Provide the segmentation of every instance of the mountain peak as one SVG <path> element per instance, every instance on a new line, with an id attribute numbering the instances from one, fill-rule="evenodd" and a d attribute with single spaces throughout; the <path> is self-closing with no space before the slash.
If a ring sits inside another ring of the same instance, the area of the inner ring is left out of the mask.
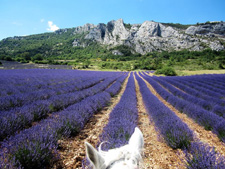
<path id="1" fill-rule="evenodd" d="M 99 25 L 90 31 L 88 35 L 84 39 L 91 39 L 105 45 L 112 47 L 119 45 L 125 45 L 134 48 L 135 51 L 142 54 L 153 51 L 174 50 L 180 50 L 184 49 L 195 50 L 202 50 L 205 48 L 210 48 L 214 50 L 224 50 L 225 48 L 220 41 L 224 41 L 225 33 L 225 27 L 224 22 L 218 23 L 211 23 L 204 25 L 200 25 L 192 26 L 188 27 L 185 31 L 181 29 L 163 24 L 158 22 L 150 21 L 146 21 L 141 24 L 132 24 L 128 29 L 122 18 L 117 20 L 113 20 L 107 23 L 107 25 L 103 24 Z M 212 35 L 216 39 L 211 39 Z M 193 37 L 196 33 L 198 36 Z"/>
<path id="2" fill-rule="evenodd" d="M 153 21 L 146 21 L 141 24 L 126 24 L 121 17 L 120 19 L 116 20 L 112 20 L 107 23 L 108 24 L 100 23 L 96 25 L 88 23 L 82 26 L 79 26 L 74 28 L 57 30 L 55 33 L 51 33 L 41 34 L 41 38 L 39 35 L 32 35 L 32 38 L 30 36 L 22 37 L 17 37 L 4 39 L 1 44 L 7 44 L 6 41 L 15 40 L 15 43 L 12 43 L 12 47 L 16 47 L 17 43 L 27 39 L 35 39 L 35 36 L 37 36 L 36 42 L 39 44 L 45 43 L 46 40 L 56 35 L 57 43 L 62 45 L 61 39 L 66 40 L 68 39 L 67 45 L 71 45 L 71 47 L 86 47 L 92 44 L 97 44 L 106 46 L 108 49 L 120 45 L 128 46 L 133 51 L 141 54 L 145 54 L 149 52 L 156 51 L 176 51 L 185 49 L 193 51 L 199 51 L 210 48 L 217 51 L 225 49 L 225 22 L 208 22 L 203 24 L 199 24 L 190 26 L 186 25 L 166 23 L 161 23 Z M 14 49 L 10 49 L 13 51 Z"/>

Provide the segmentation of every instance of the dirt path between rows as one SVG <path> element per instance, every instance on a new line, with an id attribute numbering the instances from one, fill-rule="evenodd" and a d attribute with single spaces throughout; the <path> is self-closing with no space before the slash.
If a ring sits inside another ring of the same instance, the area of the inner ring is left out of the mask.
<path id="1" fill-rule="evenodd" d="M 84 143 L 85 141 L 90 143 L 94 146 L 96 146 L 99 141 L 99 136 L 102 132 L 105 125 L 108 123 L 109 115 L 114 107 L 119 102 L 122 95 L 127 85 L 128 79 L 130 75 L 130 73 L 122 85 L 120 92 L 116 96 L 111 99 L 110 104 L 110 105 L 104 108 L 99 112 L 93 116 L 85 126 L 83 130 L 76 136 L 72 138 L 69 138 L 64 140 L 60 140 L 60 148 L 59 152 L 61 156 L 61 160 L 55 164 L 54 169 L 62 168 L 69 169 L 73 169 L 82 168 L 82 161 L 85 157 L 85 148 Z"/>
<path id="2" fill-rule="evenodd" d="M 183 122 L 187 124 L 190 129 L 194 131 L 196 141 L 199 140 L 210 145 L 210 146 L 215 147 L 215 150 L 224 156 L 225 156 L 225 143 L 224 143 L 218 139 L 217 135 L 210 131 L 205 130 L 204 127 L 203 127 L 196 123 L 193 119 L 189 118 L 186 114 L 182 113 L 181 113 L 175 108 L 170 104 L 163 99 L 148 82 L 144 79 L 148 87 L 154 95 L 156 95 L 158 99 L 162 102 L 176 114 Z"/>
<path id="3" fill-rule="evenodd" d="M 154 169 L 168 169 L 181 168 L 179 169 L 185 168 L 181 165 L 182 163 L 178 157 L 178 153 L 182 150 L 174 150 L 170 147 L 165 144 L 164 142 L 159 140 L 158 134 L 156 130 L 155 129 L 153 120 L 149 120 L 149 117 L 144 105 L 142 97 L 137 80 L 135 77 L 136 95 L 137 93 L 138 109 L 139 114 L 138 125 L 139 127 L 143 133 L 145 146 L 144 146 L 143 167 L 143 168 Z"/>

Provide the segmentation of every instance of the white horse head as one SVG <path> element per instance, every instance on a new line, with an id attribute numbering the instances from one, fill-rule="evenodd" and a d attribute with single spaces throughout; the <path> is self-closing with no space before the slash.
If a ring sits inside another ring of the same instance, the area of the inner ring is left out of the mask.
<path id="1" fill-rule="evenodd" d="M 144 145 L 143 135 L 141 131 L 136 127 L 134 132 L 131 137 L 128 144 L 119 148 L 112 149 L 108 151 L 102 151 L 100 146 L 98 151 L 91 145 L 89 143 L 85 142 L 86 152 L 87 157 L 92 164 L 95 169 L 138 169 L 139 167 L 139 163 L 142 159 L 141 156 Z"/>

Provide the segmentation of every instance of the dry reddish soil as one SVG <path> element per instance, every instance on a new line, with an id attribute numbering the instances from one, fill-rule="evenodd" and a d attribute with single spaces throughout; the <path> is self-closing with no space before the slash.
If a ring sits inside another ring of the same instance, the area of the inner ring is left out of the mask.
<path id="1" fill-rule="evenodd" d="M 111 101 L 110 105 L 106 107 L 91 118 L 82 131 L 76 136 L 75 137 L 63 140 L 60 140 L 60 146 L 61 148 L 59 152 L 61 156 L 61 160 L 57 162 L 53 168 L 60 168 L 73 169 L 82 168 L 82 161 L 85 157 L 85 149 L 84 142 L 88 142 L 94 146 L 96 146 L 99 141 L 99 136 L 102 132 L 105 125 L 108 123 L 109 115 L 112 110 L 119 101 L 127 85 L 128 80 L 129 76 L 125 79 L 125 80 L 118 95 L 111 99 Z"/>
<path id="2" fill-rule="evenodd" d="M 219 139 L 215 134 L 210 131 L 205 130 L 204 127 L 203 127 L 196 123 L 193 119 L 189 118 L 186 114 L 182 113 L 181 113 L 175 108 L 170 104 L 163 99 L 154 89 L 145 79 L 145 81 L 148 87 L 154 95 L 156 95 L 158 99 L 162 102 L 176 114 L 183 122 L 187 124 L 190 129 L 194 131 L 196 141 L 197 140 L 199 140 L 210 145 L 215 147 L 216 151 L 220 152 L 224 157 L 225 155 L 225 143 L 224 143 L 221 141 Z"/>
<path id="3" fill-rule="evenodd" d="M 148 115 L 145 108 L 143 101 L 142 96 L 140 92 L 138 83 L 137 82 L 135 78 L 135 80 L 136 90 L 138 103 L 139 119 L 139 123 L 138 125 L 142 132 L 143 132 L 144 138 L 145 147 L 144 149 L 143 164 L 143 168 L 159 169 L 164 168 L 162 169 L 183 168 L 184 168 L 182 163 L 179 159 L 178 155 L 181 150 L 174 150 L 165 144 L 162 139 L 159 139 L 157 131 L 155 129 L 154 123 Z"/>

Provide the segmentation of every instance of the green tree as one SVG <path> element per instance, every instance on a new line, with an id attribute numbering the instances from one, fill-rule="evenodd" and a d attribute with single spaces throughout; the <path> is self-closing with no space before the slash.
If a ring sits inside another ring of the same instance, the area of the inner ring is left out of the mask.
<path id="1" fill-rule="evenodd" d="M 38 61 L 42 61 L 43 59 L 42 55 L 39 53 L 38 55 L 37 53 L 34 57 L 33 56 L 31 60 L 33 61 L 37 60 Z"/>
<path id="2" fill-rule="evenodd" d="M 168 66 L 164 67 L 161 69 L 156 70 L 155 74 L 163 74 L 167 76 L 176 76 L 177 75 L 175 71 L 172 67 L 166 67 Z"/>
<path id="3" fill-rule="evenodd" d="M 10 56 L 6 56 L 5 59 L 7 61 L 13 61 L 13 60 Z"/>
<path id="4" fill-rule="evenodd" d="M 23 59 L 28 61 L 31 60 L 30 53 L 29 52 L 25 52 L 21 54 L 20 53 L 20 57 L 24 58 Z"/>
<path id="5" fill-rule="evenodd" d="M 89 60 L 87 60 L 83 62 L 83 68 L 85 69 L 89 67 L 91 63 L 91 61 Z"/>

